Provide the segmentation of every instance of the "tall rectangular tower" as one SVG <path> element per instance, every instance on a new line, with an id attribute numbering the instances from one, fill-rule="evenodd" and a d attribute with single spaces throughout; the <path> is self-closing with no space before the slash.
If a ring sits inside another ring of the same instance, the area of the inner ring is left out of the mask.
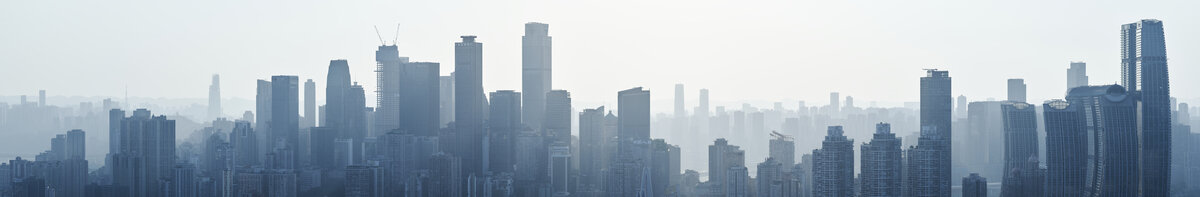
<path id="1" fill-rule="evenodd" d="M 299 84 L 297 76 L 287 76 L 279 75 L 277 76 L 272 76 L 271 85 L 271 116 L 270 125 L 271 129 L 267 143 L 270 150 L 283 149 L 287 149 L 293 156 L 290 161 L 281 161 L 292 164 L 289 166 L 297 166 L 298 161 L 295 156 L 300 154 L 299 149 Z"/>
<path id="2" fill-rule="evenodd" d="M 483 174 L 483 137 L 485 133 L 483 122 L 484 122 L 487 101 L 485 99 L 482 85 L 483 73 L 483 59 L 482 48 L 483 44 L 475 41 L 476 36 L 461 36 L 462 41 L 455 44 L 455 111 L 454 131 L 457 135 L 454 143 L 459 145 L 454 147 L 454 156 L 461 158 L 463 176 L 475 174 L 473 175 L 479 176 Z"/>
<path id="3" fill-rule="evenodd" d="M 524 94 L 522 100 L 524 108 L 523 115 L 523 120 L 532 128 L 537 131 L 544 125 L 542 122 L 545 117 L 546 94 L 552 89 L 552 63 L 551 59 L 552 39 L 548 34 L 548 25 L 543 23 L 531 22 L 525 24 L 525 34 L 522 38 L 522 91 Z"/>
<path id="4" fill-rule="evenodd" d="M 951 196 L 951 141 L 952 137 L 951 126 L 952 103 L 951 88 L 951 79 L 947 71 L 942 70 L 930 69 L 925 77 L 920 78 L 920 135 L 917 146 L 912 151 L 909 165 L 918 169 L 909 171 L 912 194 L 924 196 Z"/>
<path id="5" fill-rule="evenodd" d="M 1141 107 L 1140 111 L 1141 115 L 1139 134 L 1140 139 L 1139 147 L 1142 165 L 1141 176 L 1142 194 L 1148 196 L 1165 196 L 1170 195 L 1170 182 L 1171 114 L 1170 93 L 1168 75 L 1168 65 L 1165 46 L 1165 39 L 1162 21 L 1151 19 L 1145 19 L 1137 22 L 1122 25 L 1122 83 L 1129 92 L 1136 92 Z"/>

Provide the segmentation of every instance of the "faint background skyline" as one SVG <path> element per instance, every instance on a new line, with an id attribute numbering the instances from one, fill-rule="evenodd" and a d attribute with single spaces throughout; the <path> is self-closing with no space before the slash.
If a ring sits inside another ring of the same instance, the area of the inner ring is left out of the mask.
<path id="1" fill-rule="evenodd" d="M 826 105 L 829 91 L 856 98 L 856 106 L 869 106 L 872 100 L 889 107 L 918 100 L 918 79 L 926 68 L 948 69 L 954 80 L 954 95 L 965 95 L 972 100 L 1004 99 L 1007 78 L 1025 78 L 1031 104 L 1064 96 L 1066 68 L 1071 61 L 1087 61 L 1091 84 L 1113 84 L 1119 79 L 1119 25 L 1147 18 L 1164 20 L 1173 92 L 1182 101 L 1199 99 L 1196 62 L 1200 47 L 1200 31 L 1200 16 L 1194 10 L 1200 3 L 1191 1 L 1100 1 L 1083 3 L 1027 1 L 992 2 L 930 1 L 926 2 L 726 1 L 324 1 L 250 2 L 221 0 L 200 2 L 121 1 L 9 1 L 0 3 L 0 71 L 0 96 L 29 95 L 32 101 L 40 88 L 52 95 L 122 97 L 127 87 L 130 97 L 161 98 L 205 98 L 212 73 L 221 75 L 222 97 L 253 101 L 256 79 L 268 79 L 272 75 L 297 75 L 303 80 L 314 79 L 322 91 L 329 59 L 348 59 L 353 79 L 366 87 L 369 107 L 375 104 L 374 50 L 380 43 L 373 26 L 389 45 L 395 37 L 401 54 L 413 61 L 440 62 L 443 76 L 453 71 L 453 45 L 460 35 L 477 35 L 484 46 L 484 83 L 487 92 L 502 89 L 520 90 L 520 42 L 524 22 L 547 22 L 553 41 L 554 89 L 568 89 L 579 106 L 591 108 L 590 103 L 615 104 L 617 91 L 641 85 L 652 91 L 655 111 L 669 113 L 674 83 L 686 84 L 689 109 L 696 104 L 698 88 L 709 88 L 715 106 L 750 101 L 806 100 L 809 106 Z M 1151 6 L 1155 9 L 1128 9 L 1132 6 Z"/>

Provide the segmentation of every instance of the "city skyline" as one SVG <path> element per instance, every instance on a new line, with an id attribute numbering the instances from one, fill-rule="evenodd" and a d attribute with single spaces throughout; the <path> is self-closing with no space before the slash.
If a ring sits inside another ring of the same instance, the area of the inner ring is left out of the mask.
<path id="1" fill-rule="evenodd" d="M 124 38 L 131 43 L 96 53 L 127 55 L 88 60 L 100 68 L 137 55 L 145 61 L 97 72 L 62 64 L 59 77 L 39 73 L 50 61 L 29 62 L 0 70 L 19 75 L 1 78 L 0 106 L 0 196 L 313 196 L 552 196 L 556 197 L 641 196 L 687 197 L 868 196 L 942 197 L 962 196 L 1191 196 L 1200 194 L 1200 151 L 1200 134 L 1190 128 L 1200 123 L 1195 91 L 1189 52 L 1200 43 L 1185 36 L 1200 27 L 1169 9 L 1152 17 L 1097 18 L 1065 25 L 1060 23 L 1093 13 L 1029 20 L 1039 14 L 1023 15 L 1008 22 L 991 18 L 1012 15 L 1001 9 L 1013 5 L 941 3 L 934 13 L 872 12 L 877 4 L 784 2 L 756 2 L 727 7 L 734 12 L 690 17 L 697 10 L 665 11 L 675 16 L 644 16 L 642 21 L 627 20 L 655 7 L 718 9 L 705 2 L 668 6 L 660 2 L 637 4 L 606 20 L 560 13 L 553 18 L 509 24 L 510 20 L 559 11 L 552 8 L 593 4 L 513 2 L 499 6 L 534 5 L 515 9 L 552 9 L 474 21 L 465 19 L 507 12 L 474 8 L 493 2 L 438 2 L 417 13 L 432 14 L 443 5 L 464 5 L 457 16 L 431 15 L 432 20 L 400 21 L 392 37 L 375 24 L 376 44 L 344 39 L 352 50 L 321 44 L 357 34 L 345 24 L 326 26 L 324 30 L 273 37 L 311 36 L 279 50 L 268 41 L 243 43 L 221 52 L 196 52 L 210 45 L 179 41 L 179 52 L 141 51 L 140 37 L 109 36 L 95 43 Z M 811 19 L 761 24 L 795 14 L 771 6 L 831 6 L 821 14 L 853 17 L 807 23 Z M 0 63 L 31 61 L 39 48 L 0 57 Z M 235 41 L 262 35 L 243 32 L 196 38 Z M 321 54 L 346 55 L 320 60 L 319 72 L 311 76 L 306 61 Z M 703 20 L 711 20 L 711 32 L 678 33 Z M 937 18 L 938 12 L 980 17 L 957 24 L 967 18 Z M 189 28 L 224 26 L 224 16 Z M 255 18 L 257 22 L 288 21 L 283 14 Z M 211 57 L 197 60 L 172 54 L 195 52 Z M 335 13 L 376 3 L 347 3 Z M 159 96 L 135 94 L 130 101 L 129 84 L 138 92 L 152 90 Z M 1106 30 L 1068 32 L 1089 27 L 1103 22 Z M 118 93 L 122 96 L 82 96 L 87 92 Z M 736 13 L 757 6 L 773 7 L 749 14 Z M 241 51 L 255 56 L 220 56 L 227 51 Z M 145 8 L 178 6 L 182 3 L 145 4 Z M 159 37 L 165 29 L 137 31 Z M 260 59 L 275 59 L 270 65 L 251 65 Z M 258 30 L 300 29 L 265 25 Z M 190 63 L 148 64 L 163 59 Z M 308 48 L 309 55 L 296 55 L 294 48 Z M 654 26 L 647 22 L 686 18 Z M 60 79 L 44 83 L 26 76 Z M 484 23 L 484 30 L 459 25 Z M 303 2 L 281 7 L 320 6 Z M 1054 3 L 1033 10 L 1071 5 Z M 155 20 L 123 20 L 131 25 Z M 916 18 L 904 26 L 889 23 Z M 140 12 L 102 15 L 126 17 Z M 450 35 L 457 38 L 445 43 L 440 37 Z M 576 17 L 594 19 L 572 24 Z M 87 59 L 85 53 L 65 59 Z M 1084 51 L 1069 48 L 1096 45 Z M 1072 39 L 1048 39 L 1070 34 Z M 345 18 L 373 16 L 370 12 Z"/>

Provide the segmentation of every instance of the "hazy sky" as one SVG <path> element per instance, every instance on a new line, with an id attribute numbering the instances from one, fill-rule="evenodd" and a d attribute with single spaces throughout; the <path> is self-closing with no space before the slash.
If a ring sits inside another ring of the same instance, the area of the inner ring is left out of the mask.
<path id="1" fill-rule="evenodd" d="M 980 2 L 976 1 L 641 1 L 614 0 L 596 1 L 77 1 L 0 1 L 0 85 L 0 95 L 36 94 L 36 90 L 45 89 L 56 95 L 119 96 L 127 86 L 131 97 L 204 98 L 211 74 L 222 74 L 223 96 L 253 99 L 256 80 L 283 74 L 315 79 L 323 91 L 328 60 L 349 59 L 354 80 L 374 91 L 374 52 L 380 42 L 372 26 L 390 43 L 397 35 L 400 53 L 412 60 L 441 62 L 443 75 L 453 71 L 453 44 L 462 35 L 477 35 L 484 44 L 485 89 L 520 89 L 520 43 L 524 22 L 548 22 L 553 40 L 554 89 L 569 89 L 577 102 L 613 102 L 617 91 L 642 85 L 654 92 L 654 100 L 670 99 L 674 83 L 687 84 L 690 107 L 694 105 L 697 88 L 711 88 L 713 101 L 806 99 L 810 105 L 825 105 L 830 90 L 855 97 L 861 106 L 875 100 L 894 103 L 918 100 L 918 79 L 926 68 L 948 69 L 954 79 L 954 95 L 964 94 L 973 100 L 1004 98 L 1006 78 L 1025 78 L 1032 104 L 1064 95 L 1065 71 L 1070 61 L 1087 61 L 1092 84 L 1116 83 L 1119 76 L 1119 26 L 1145 18 L 1164 20 L 1174 97 L 1199 98 L 1196 62 L 1200 47 L 1200 2 L 1102 1 L 1073 3 L 1033 1 Z"/>

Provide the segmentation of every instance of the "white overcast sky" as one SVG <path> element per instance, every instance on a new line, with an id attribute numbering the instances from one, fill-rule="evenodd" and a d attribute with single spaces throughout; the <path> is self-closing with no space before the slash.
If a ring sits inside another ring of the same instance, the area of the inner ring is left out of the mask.
<path id="1" fill-rule="evenodd" d="M 577 103 L 614 103 L 616 91 L 642 85 L 654 92 L 654 100 L 670 99 L 674 83 L 685 83 L 693 106 L 697 88 L 709 88 L 715 101 L 800 99 L 812 105 L 825 105 L 830 90 L 854 97 L 863 105 L 870 101 L 897 103 L 918 100 L 918 79 L 926 68 L 949 69 L 954 80 L 954 94 L 976 99 L 1004 98 L 1006 78 L 1025 78 L 1032 104 L 1064 95 L 1065 71 L 1070 61 L 1087 61 L 1092 84 L 1111 84 L 1119 80 L 1119 25 L 1145 18 L 1163 19 L 1165 26 L 1173 96 L 1188 99 L 1200 98 L 1196 53 L 1200 53 L 1200 4 L 1196 1 L 1083 1 L 1061 2 L 1025 1 L 687 1 L 681 0 L 529 1 L 417 1 L 43 1 L 9 0 L 0 3 L 0 95 L 35 95 L 37 89 L 46 89 L 55 95 L 120 96 L 127 86 L 131 97 L 205 98 L 211 74 L 222 74 L 223 96 L 253 99 L 256 80 L 283 74 L 314 78 L 322 91 L 329 59 L 349 59 L 354 80 L 374 91 L 373 52 L 379 44 L 373 25 L 388 42 L 398 35 L 400 53 L 414 61 L 441 62 L 443 75 L 453 71 L 453 45 L 460 35 L 477 35 L 484 44 L 485 89 L 520 89 L 520 43 L 524 22 L 548 22 L 553 40 L 554 88 L 570 90 Z"/>

